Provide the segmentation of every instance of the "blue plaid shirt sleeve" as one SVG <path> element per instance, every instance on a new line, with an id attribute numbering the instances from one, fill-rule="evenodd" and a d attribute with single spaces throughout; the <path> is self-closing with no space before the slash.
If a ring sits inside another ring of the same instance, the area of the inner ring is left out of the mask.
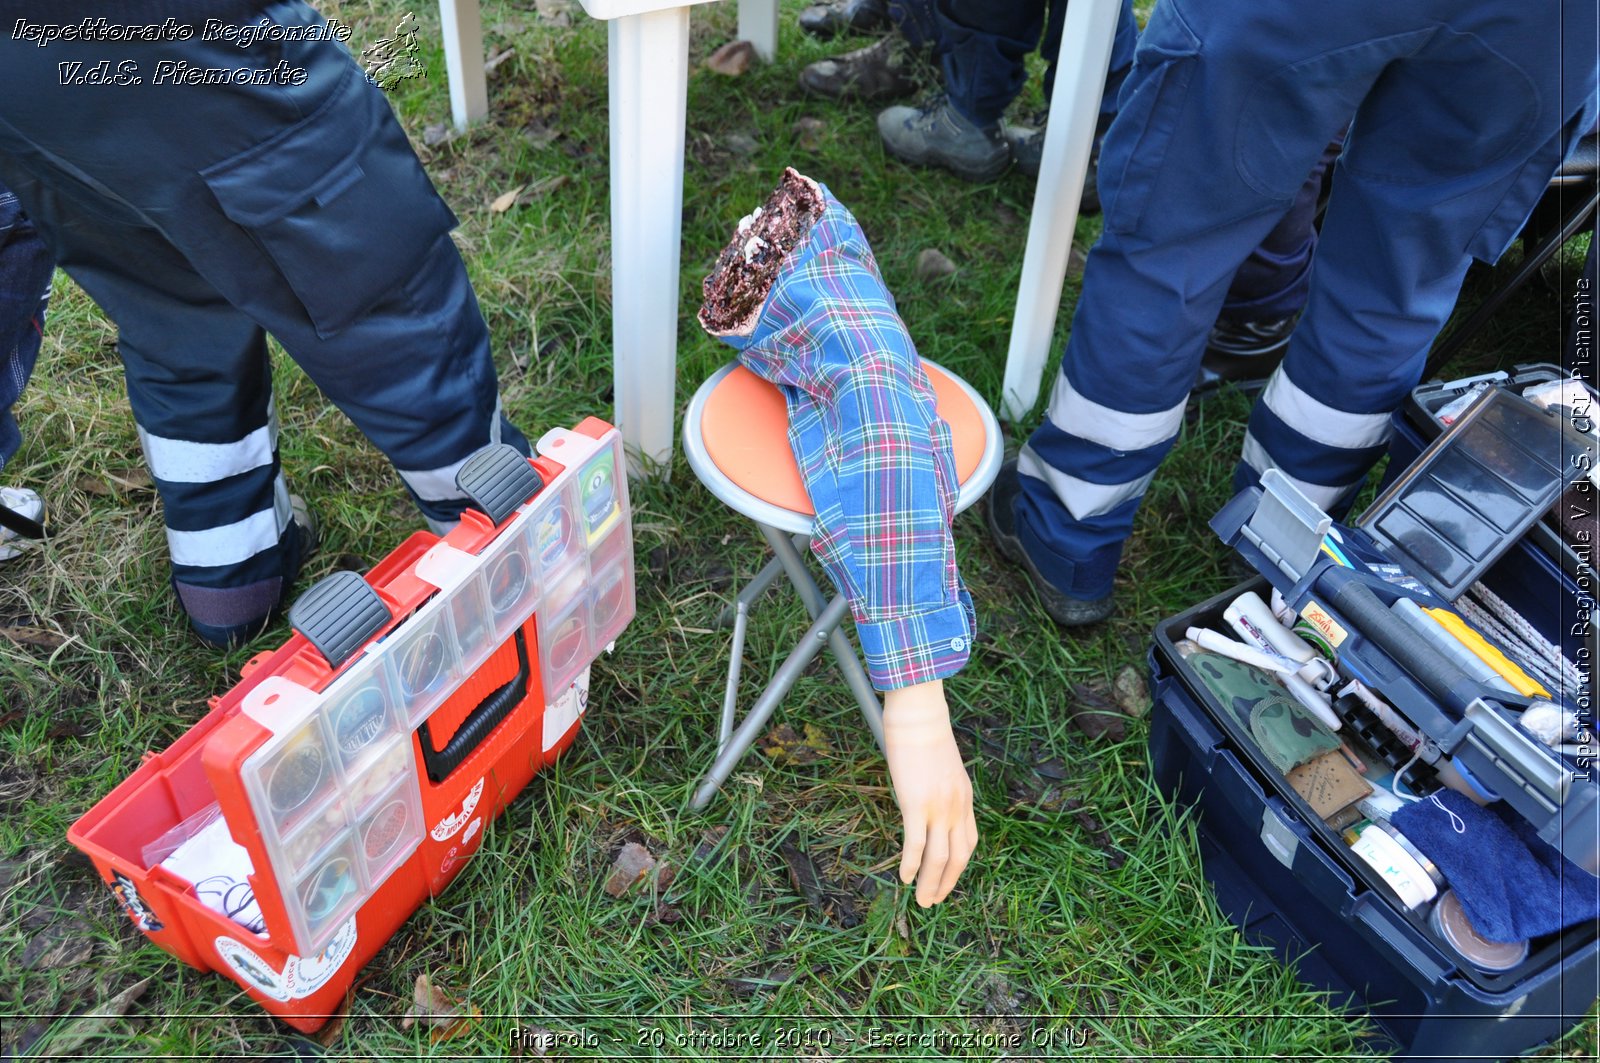
<path id="1" fill-rule="evenodd" d="M 949 677 L 965 666 L 976 625 L 971 600 L 958 574 L 950 525 L 958 486 L 948 425 L 936 415 L 934 392 L 854 218 L 830 196 L 804 247 L 779 275 L 755 331 L 739 354 L 744 365 L 783 389 L 790 414 L 789 438 L 817 516 L 811 547 L 850 605 L 872 683 L 881 691 Z"/>

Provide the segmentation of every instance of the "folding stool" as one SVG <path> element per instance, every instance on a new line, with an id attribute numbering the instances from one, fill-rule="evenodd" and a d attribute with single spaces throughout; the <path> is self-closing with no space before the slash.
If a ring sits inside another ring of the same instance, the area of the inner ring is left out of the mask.
<path id="1" fill-rule="evenodd" d="M 732 621 L 733 636 L 715 760 L 695 793 L 691 807 L 703 809 L 754 743 L 778 705 L 816 654 L 826 645 L 881 749 L 883 742 L 881 705 L 861 662 L 839 626 L 849 607 L 843 594 L 826 597 L 806 567 L 802 553 L 808 544 L 815 514 L 787 437 L 788 419 L 785 401 L 779 388 L 734 361 L 720 369 L 703 383 L 690 402 L 684 422 L 684 450 L 691 468 L 713 495 L 738 513 L 754 521 L 776 556 L 741 590 L 719 620 L 719 627 Z M 983 496 L 999 470 L 1003 449 L 998 426 L 990 408 L 966 382 L 926 360 L 922 361 L 936 394 L 937 413 L 951 428 L 959 492 L 953 509 L 959 513 Z M 787 575 L 812 622 L 736 729 L 735 716 L 744 639 L 750 608 L 782 572 Z"/>

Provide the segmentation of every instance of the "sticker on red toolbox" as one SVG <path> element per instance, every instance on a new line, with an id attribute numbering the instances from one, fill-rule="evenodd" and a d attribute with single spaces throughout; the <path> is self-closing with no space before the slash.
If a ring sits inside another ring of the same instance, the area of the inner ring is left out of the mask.
<path id="1" fill-rule="evenodd" d="M 241 980 L 269 998 L 281 1002 L 308 997 L 327 984 L 352 953 L 357 936 L 355 919 L 352 915 L 336 932 L 325 949 L 315 957 L 289 956 L 282 971 L 277 971 L 259 954 L 236 939 L 225 935 L 217 937 L 214 944 L 219 957 Z"/>
<path id="2" fill-rule="evenodd" d="M 446 816 L 430 830 L 430 835 L 435 841 L 444 842 L 461 830 L 471 817 L 476 808 L 484 788 L 485 780 L 480 778 L 467 795 L 459 812 Z"/>
<path id="3" fill-rule="evenodd" d="M 550 750 L 586 712 L 589 689 L 590 671 L 586 666 L 577 676 L 573 682 L 563 694 L 546 707 L 543 719 L 543 749 Z"/>
<path id="4" fill-rule="evenodd" d="M 110 885 L 113 893 L 126 913 L 133 921 L 138 929 L 147 933 L 160 932 L 165 926 L 143 900 L 131 880 L 119 872 L 113 872 L 113 881 Z"/>

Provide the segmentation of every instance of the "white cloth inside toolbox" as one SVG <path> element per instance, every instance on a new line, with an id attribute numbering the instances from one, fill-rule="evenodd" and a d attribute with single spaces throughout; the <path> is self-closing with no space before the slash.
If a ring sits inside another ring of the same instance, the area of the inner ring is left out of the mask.
<path id="1" fill-rule="evenodd" d="M 225 818 L 218 815 L 181 844 L 160 865 L 193 884 L 197 896 L 204 904 L 256 934 L 265 933 L 265 924 L 248 879 L 254 870 L 248 851 L 231 837 Z"/>

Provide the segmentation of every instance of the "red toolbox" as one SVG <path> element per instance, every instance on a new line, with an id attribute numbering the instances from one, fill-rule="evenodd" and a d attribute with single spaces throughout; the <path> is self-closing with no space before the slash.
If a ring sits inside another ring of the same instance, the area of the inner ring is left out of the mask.
<path id="1" fill-rule="evenodd" d="M 209 713 L 162 754 L 147 754 L 139 769 L 71 826 L 68 839 L 88 855 L 135 923 L 152 941 L 192 966 L 229 976 L 273 1014 L 302 1031 L 315 1030 L 338 1008 L 358 972 L 422 903 L 445 889 L 483 842 L 483 826 L 573 742 L 587 703 L 588 666 L 635 614 L 631 530 L 620 438 L 610 425 L 590 417 L 572 430 L 550 431 L 529 460 L 508 447 L 486 448 L 463 466 L 458 482 L 476 505 L 445 538 L 418 531 L 366 575 L 339 572 L 313 586 L 289 612 L 295 634 L 279 649 L 253 657 L 236 687 L 212 701 Z M 231 838 L 215 838 L 215 852 L 249 865 L 224 891 L 204 877 L 203 888 L 146 853 L 165 839 L 180 841 L 215 805 Z"/>

